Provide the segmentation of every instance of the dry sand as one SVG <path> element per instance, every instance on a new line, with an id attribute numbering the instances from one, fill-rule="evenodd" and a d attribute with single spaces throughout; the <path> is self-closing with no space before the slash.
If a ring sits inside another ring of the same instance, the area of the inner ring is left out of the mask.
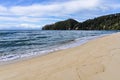
<path id="1" fill-rule="evenodd" d="M 104 37 L 94 40 L 91 41 L 81 46 L 69 49 L 54 52 L 45 56 L 39 57 L 34 58 L 6 65 L 0 66 L 0 80 L 120 80 L 120 33 L 116 33 L 109 36 Z"/>

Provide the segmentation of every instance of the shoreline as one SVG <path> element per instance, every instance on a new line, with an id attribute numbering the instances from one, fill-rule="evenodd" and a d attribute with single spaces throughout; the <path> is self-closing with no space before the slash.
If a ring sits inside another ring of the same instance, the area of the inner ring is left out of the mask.
<path id="1" fill-rule="evenodd" d="M 74 41 L 60 45 L 61 46 L 57 46 L 59 47 L 55 49 L 54 47 L 54 50 L 44 53 L 35 55 L 31 55 L 30 57 L 30 55 L 26 57 L 22 57 L 18 59 L 16 59 L 5 61 L 0 61 L 1 62 L 0 65 L 1 66 L 12 64 L 23 61 L 28 60 L 33 58 L 45 56 L 49 54 L 50 54 L 64 50 L 65 50 L 77 47 L 81 46 L 93 40 L 94 40 L 104 37 L 114 34 L 115 34 L 117 33 L 113 33 L 109 34 L 104 34 L 97 36 L 92 36 L 88 38 L 82 42 L 79 40 L 75 42 L 76 38 Z M 64 46 L 67 46 L 70 45 L 70 47 L 61 48 Z M 78 43 L 80 44 L 75 44 Z M 58 48 L 59 48 L 59 49 L 58 50 Z"/>
<path id="2" fill-rule="evenodd" d="M 83 45 L 72 48 L 67 49 L 53 52 L 43 56 L 39 56 L 34 58 L 29 59 L 6 65 L 4 65 L 0 66 L 0 80 L 112 80 L 114 79 L 119 80 L 120 78 L 119 76 L 120 72 L 120 68 L 119 70 L 120 64 L 120 53 L 119 55 L 120 49 L 120 41 L 119 43 L 120 37 L 120 33 L 114 33 L 107 36 L 102 37 L 89 41 Z"/>

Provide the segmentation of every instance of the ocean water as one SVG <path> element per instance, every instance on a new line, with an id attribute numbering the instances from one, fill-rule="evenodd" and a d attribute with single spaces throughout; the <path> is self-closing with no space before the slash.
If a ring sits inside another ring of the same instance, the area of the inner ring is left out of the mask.
<path id="1" fill-rule="evenodd" d="M 0 33 L 0 62 L 8 61 L 13 60 L 29 57 L 39 55 L 43 55 L 48 53 L 51 52 L 58 50 L 69 48 L 73 47 L 78 46 L 92 39 L 98 38 L 98 37 L 106 35 L 113 33 L 118 32 L 118 31 L 86 31 L 81 31 L 83 30 L 77 31 L 45 31 L 39 30 L 41 31 L 35 30 L 19 30 L 21 31 L 14 30 L 10 30 L 4 31 L 6 30 L 1 30 Z"/>

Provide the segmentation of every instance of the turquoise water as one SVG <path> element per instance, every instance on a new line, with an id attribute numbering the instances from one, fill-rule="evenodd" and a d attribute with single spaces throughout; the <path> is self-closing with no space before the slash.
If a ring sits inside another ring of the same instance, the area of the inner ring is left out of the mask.
<path id="1" fill-rule="evenodd" d="M 62 49 L 64 49 L 77 46 L 82 44 L 90 40 L 106 34 L 109 34 L 114 33 L 119 31 L 45 31 L 31 30 L 15 31 L 7 31 L 1 30 L 0 33 L 0 61 L 5 61 L 19 59 L 25 57 L 27 57 L 37 55 L 43 55 L 50 52 Z"/>

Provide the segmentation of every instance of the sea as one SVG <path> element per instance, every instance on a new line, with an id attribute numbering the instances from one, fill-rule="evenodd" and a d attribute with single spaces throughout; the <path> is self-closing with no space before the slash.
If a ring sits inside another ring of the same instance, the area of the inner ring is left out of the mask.
<path id="1" fill-rule="evenodd" d="M 79 30 L 75 31 L 76 30 L 67 31 L 62 30 L 64 31 L 57 30 L 59 31 L 49 30 L 50 31 L 44 30 L 0 30 L 0 62 L 4 62 L 9 61 L 16 60 L 24 58 L 28 58 L 29 57 L 45 55 L 51 52 L 52 52 L 65 49 L 74 47 L 79 46 L 86 43 L 87 42 L 94 39 L 104 36 L 114 33 L 119 32 L 117 31 L 103 31 L 91 30 L 87 31 L 83 30 Z"/>

